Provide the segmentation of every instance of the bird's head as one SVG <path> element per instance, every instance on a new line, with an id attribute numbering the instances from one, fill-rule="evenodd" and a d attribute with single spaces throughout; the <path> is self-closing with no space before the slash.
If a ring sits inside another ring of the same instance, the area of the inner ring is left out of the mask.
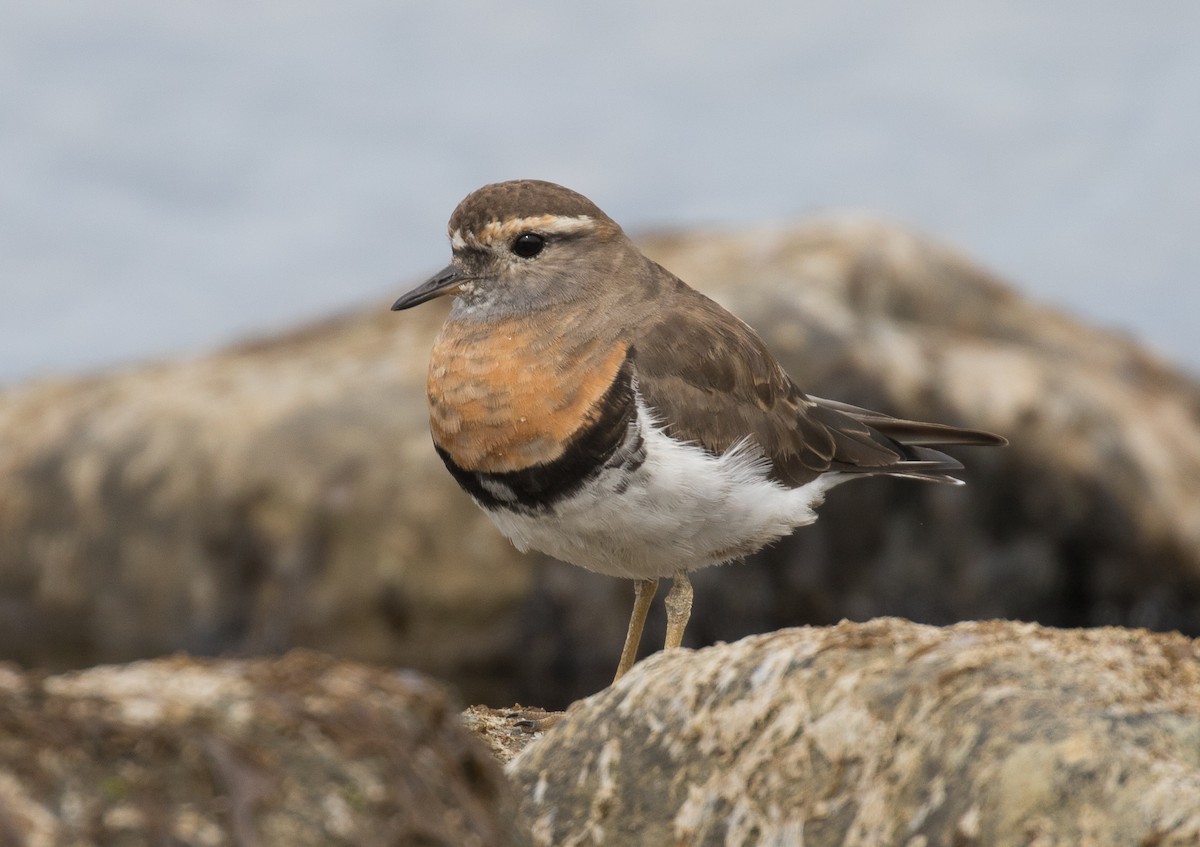
<path id="1" fill-rule="evenodd" d="M 454 211 L 448 226 L 453 255 L 451 264 L 394 302 L 393 310 L 405 309 L 444 295 L 458 295 L 460 311 L 496 317 L 528 313 L 566 303 L 597 303 L 600 297 L 620 287 L 622 265 L 642 258 L 618 225 L 586 197 L 557 184 L 535 180 L 517 180 L 486 185 L 466 197 Z"/>

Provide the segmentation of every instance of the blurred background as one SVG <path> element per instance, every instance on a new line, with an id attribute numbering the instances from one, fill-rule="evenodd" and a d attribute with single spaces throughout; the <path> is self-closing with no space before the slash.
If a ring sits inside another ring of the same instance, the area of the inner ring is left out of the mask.
<path id="1" fill-rule="evenodd" d="M 1184 2 L 999 2 L 965 5 L 944 0 L 888 4 L 827 0 L 720 3 L 390 2 L 22 2 L 0 1 L 0 383 L 201 349 L 359 304 L 383 302 L 447 258 L 444 224 L 460 197 L 483 183 L 520 176 L 558 180 L 590 196 L 631 231 L 698 224 L 749 224 L 836 208 L 869 209 L 951 242 L 1038 298 L 1137 336 L 1193 371 L 1200 369 L 1200 237 L 1200 48 L 1200 5 Z"/>
<path id="2" fill-rule="evenodd" d="M 632 600 L 629 584 L 514 551 L 445 473 L 429 444 L 423 387 L 428 351 L 446 304 L 393 315 L 391 300 L 448 259 L 445 223 L 460 198 L 486 182 L 526 176 L 558 181 L 589 195 L 661 261 L 757 327 L 806 390 L 891 413 L 993 429 L 1011 438 L 1009 449 L 967 452 L 963 490 L 878 480 L 835 490 L 817 522 L 744 564 L 699 571 L 688 647 L 794 625 L 895 614 L 930 623 L 1003 616 L 1062 626 L 1121 625 L 1200 632 L 1200 209 L 1200 3 L 1174 2 L 738 2 L 212 2 L 0 2 L 0 657 L 43 668 L 75 667 L 173 652 L 261 655 L 298 647 L 428 671 L 454 683 L 468 701 L 560 706 L 609 682 Z M 642 652 L 662 643 L 661 603 L 653 611 Z"/>

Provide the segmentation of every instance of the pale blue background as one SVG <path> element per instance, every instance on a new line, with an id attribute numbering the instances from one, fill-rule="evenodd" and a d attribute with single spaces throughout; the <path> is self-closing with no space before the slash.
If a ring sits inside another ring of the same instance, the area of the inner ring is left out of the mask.
<path id="1" fill-rule="evenodd" d="M 1125 329 L 1200 372 L 1200 2 L 809 2 L 428 2 L 164 2 L 157 0 L 0 4 L 0 382 L 212 348 L 226 341 L 367 303 L 384 307 L 409 281 L 445 263 L 444 222 L 460 197 L 483 182 L 526 175 L 561 181 L 590 195 L 630 230 L 708 223 L 743 225 L 830 209 L 868 209 L 913 225 L 968 252 L 1037 297 L 1109 326 Z"/>

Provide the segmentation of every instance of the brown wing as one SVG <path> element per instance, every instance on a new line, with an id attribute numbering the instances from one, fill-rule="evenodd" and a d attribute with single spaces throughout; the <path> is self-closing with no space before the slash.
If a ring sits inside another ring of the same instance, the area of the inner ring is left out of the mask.
<path id="1" fill-rule="evenodd" d="M 697 444 L 718 455 L 749 435 L 762 449 L 772 464 L 772 477 L 789 486 L 799 486 L 827 471 L 880 473 L 956 483 L 944 474 L 963 467 L 955 460 L 928 445 L 961 444 L 1002 444 L 1005 440 L 989 433 L 897 419 L 849 405 L 806 396 L 794 383 L 750 327 L 712 301 L 679 282 L 673 306 L 646 320 L 632 339 L 639 391 L 672 437 Z"/>

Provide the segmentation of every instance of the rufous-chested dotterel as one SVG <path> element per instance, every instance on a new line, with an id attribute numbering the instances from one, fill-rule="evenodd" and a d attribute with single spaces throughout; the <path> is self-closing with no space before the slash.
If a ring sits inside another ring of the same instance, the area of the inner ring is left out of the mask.
<path id="1" fill-rule="evenodd" d="M 448 223 L 454 259 L 448 267 L 396 301 L 397 311 L 449 293 L 457 298 L 433 348 L 427 390 L 434 444 L 450 473 L 519 549 L 535 549 L 597 572 L 635 580 L 634 608 L 616 675 L 619 679 L 632 665 L 659 578 L 674 580 L 667 599 L 667 648 L 679 646 L 692 607 L 688 571 L 744 556 L 816 519 L 815 510 L 831 487 L 854 478 L 882 474 L 956 485 L 960 463 L 936 448 L 952 445 L 1003 445 L 1004 438 L 984 431 L 904 420 L 802 393 L 750 327 L 640 253 L 617 224 L 584 196 L 552 183 L 523 179 L 484 186 L 462 201 Z"/>

